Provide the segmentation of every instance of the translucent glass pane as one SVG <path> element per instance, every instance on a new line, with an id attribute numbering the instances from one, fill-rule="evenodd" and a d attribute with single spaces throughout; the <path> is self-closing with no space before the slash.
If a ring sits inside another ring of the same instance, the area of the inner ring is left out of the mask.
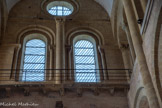
<path id="1" fill-rule="evenodd" d="M 89 56 L 91 57 L 85 56 L 76 56 L 75 58 L 76 62 L 74 63 L 79 64 L 87 64 L 85 65 L 90 64 L 94 64 L 95 63 L 94 58 L 94 56 Z"/>
<path id="2" fill-rule="evenodd" d="M 44 42 L 42 40 L 36 39 L 32 39 L 34 40 L 31 40 L 26 43 L 24 57 L 24 63 L 23 68 L 24 70 L 22 76 L 22 81 L 44 81 L 45 73 L 45 51 L 46 53 L 45 49 L 45 45 L 46 46 Z"/>
<path id="3" fill-rule="evenodd" d="M 51 8 L 47 11 L 52 15 L 61 16 L 66 16 L 71 14 L 72 12 L 72 10 L 66 7 L 62 6 L 55 6 Z"/>
<path id="4" fill-rule="evenodd" d="M 88 71 L 88 72 L 95 71 L 92 69 L 95 69 L 95 65 L 76 65 L 76 69 L 78 69 L 75 71 L 80 72 L 78 71 L 83 71 L 87 72 Z M 88 68 L 89 70 L 87 70 Z"/>
<path id="5" fill-rule="evenodd" d="M 37 47 L 45 47 L 45 43 L 41 40 L 37 39 L 33 39 L 29 41 L 26 43 L 26 46 Z"/>
<path id="6" fill-rule="evenodd" d="M 63 14 L 62 10 L 58 10 L 57 13 L 58 16 L 62 16 Z"/>
<path id="7" fill-rule="evenodd" d="M 85 49 L 75 48 L 75 55 L 94 55 L 93 47 L 92 49 Z"/>
<path id="8" fill-rule="evenodd" d="M 92 43 L 86 40 L 82 40 L 78 41 L 75 45 L 75 50 L 74 48 L 75 56 L 75 68 L 76 68 L 75 72 L 76 82 L 96 82 L 97 78 L 96 77 L 96 65 L 95 61 L 94 48 Z"/>
<path id="9" fill-rule="evenodd" d="M 24 69 L 44 69 L 44 64 L 30 64 L 32 63 L 29 64 L 25 63 L 24 65 Z"/>
<path id="10" fill-rule="evenodd" d="M 32 71 L 33 70 L 25 70 L 24 69 L 23 74 L 22 80 L 25 81 L 44 81 L 44 70 L 38 70 L 40 71 L 36 70 Z"/>
<path id="11" fill-rule="evenodd" d="M 44 55 L 45 53 L 45 48 L 38 48 L 26 47 L 25 54 L 33 54 Z"/>
<path id="12" fill-rule="evenodd" d="M 61 6 L 56 7 L 59 9 L 57 10 L 62 10 L 63 7 Z"/>
<path id="13" fill-rule="evenodd" d="M 76 73 L 76 82 L 96 82 L 96 74 L 94 73 Z"/>
<path id="14" fill-rule="evenodd" d="M 32 63 L 45 63 L 45 57 L 43 56 L 34 56 L 26 55 L 25 58 L 24 62 L 27 63 L 25 62 Z"/>
<path id="15" fill-rule="evenodd" d="M 76 49 L 78 47 L 79 48 L 83 48 L 81 47 L 86 48 L 93 48 L 93 44 L 90 42 L 86 40 L 81 40 L 83 41 L 78 41 L 75 45 Z"/>

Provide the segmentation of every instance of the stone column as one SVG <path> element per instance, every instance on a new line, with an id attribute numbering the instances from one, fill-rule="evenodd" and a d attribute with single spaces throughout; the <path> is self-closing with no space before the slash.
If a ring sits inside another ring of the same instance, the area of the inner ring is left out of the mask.
<path id="1" fill-rule="evenodd" d="M 72 46 L 70 45 L 66 45 L 66 54 L 68 55 L 66 59 L 68 61 L 66 63 L 68 71 L 67 69 L 66 72 L 66 80 L 70 81 L 69 80 L 71 81 L 72 77 L 72 70 L 70 70 L 71 68 L 72 62 L 71 64 L 71 60 Z"/>
<path id="2" fill-rule="evenodd" d="M 46 68 L 53 69 L 54 60 L 53 59 L 49 59 L 55 57 L 53 56 L 53 52 L 55 48 L 55 46 L 51 45 L 49 45 L 48 48 L 49 52 L 48 50 L 49 54 L 49 58 L 48 56 L 47 58 L 49 61 L 48 65 L 50 65 Z M 53 76 L 55 76 L 53 74 L 54 70 L 46 70 L 47 74 L 47 77 L 45 77 L 49 80 L 53 80 Z"/>
<path id="3" fill-rule="evenodd" d="M 131 67 L 131 65 L 129 57 L 129 45 L 127 44 L 122 44 L 120 48 L 122 53 L 124 64 L 125 69 L 130 69 Z"/>
<path id="4" fill-rule="evenodd" d="M 101 47 L 103 46 L 100 46 L 98 47 L 101 57 L 102 68 L 104 69 L 103 71 L 104 81 L 108 80 L 108 75 L 107 70 L 104 70 L 107 69 L 106 62 L 105 53 L 103 48 Z"/>
<path id="5" fill-rule="evenodd" d="M 128 56 L 130 56 L 129 51 L 129 45 L 127 44 L 122 44 L 120 47 L 122 53 L 124 65 L 125 69 L 131 69 L 130 57 Z M 126 77 L 129 82 L 129 71 L 128 70 L 124 71 L 126 72 Z"/>
<path id="6" fill-rule="evenodd" d="M 123 23 L 122 26 L 123 29 L 126 33 L 127 38 L 129 45 L 131 56 L 132 60 L 132 64 L 134 64 L 136 57 L 134 49 L 132 40 L 129 29 L 127 25 Z"/>
<path id="7" fill-rule="evenodd" d="M 147 0 L 140 0 L 143 11 L 145 13 L 147 5 Z"/>
<path id="8" fill-rule="evenodd" d="M 65 52 L 64 48 L 65 50 L 64 45 L 64 20 L 62 19 L 56 19 L 56 64 L 55 79 L 55 83 L 57 84 L 61 84 L 61 79 L 63 73 L 64 75 L 64 70 L 61 69 L 64 69 L 64 64 L 65 64 L 64 62 Z"/>
<path id="9" fill-rule="evenodd" d="M 139 67 L 143 81 L 144 86 L 149 103 L 150 107 L 151 108 L 160 108 L 156 94 L 153 84 L 148 68 L 146 60 L 143 49 L 142 45 L 142 41 L 140 37 L 140 32 L 139 34 L 138 26 L 136 21 L 136 17 L 135 17 L 131 2 L 130 0 L 122 0 L 123 2 L 124 7 L 129 26 L 132 39 L 135 50 L 137 61 L 139 65 Z"/>
<path id="10" fill-rule="evenodd" d="M 17 80 L 16 79 L 16 75 L 17 71 L 13 69 L 17 69 L 17 64 L 18 58 L 18 54 L 21 47 L 21 45 L 19 44 L 15 44 L 14 53 L 13 60 L 12 69 L 14 70 L 12 70 L 10 78 L 13 79 Z M 14 46 L 14 45 L 13 44 L 13 46 Z"/>

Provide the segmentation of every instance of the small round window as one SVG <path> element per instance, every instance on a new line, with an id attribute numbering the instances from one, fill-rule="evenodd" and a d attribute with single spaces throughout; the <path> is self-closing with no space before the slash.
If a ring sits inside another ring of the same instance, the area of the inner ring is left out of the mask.
<path id="1" fill-rule="evenodd" d="M 49 14 L 56 16 L 67 16 L 71 14 L 72 14 L 73 10 L 74 10 L 73 6 L 69 3 L 64 1 L 56 1 L 49 3 L 47 6 L 47 10 Z"/>

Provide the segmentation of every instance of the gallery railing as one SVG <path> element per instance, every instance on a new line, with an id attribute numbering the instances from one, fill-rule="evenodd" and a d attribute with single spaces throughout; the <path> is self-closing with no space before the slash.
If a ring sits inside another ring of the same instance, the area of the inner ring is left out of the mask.
<path id="1" fill-rule="evenodd" d="M 10 81 L 31 82 L 36 82 L 59 81 L 61 82 L 72 81 L 76 83 L 84 82 L 95 83 L 112 80 L 123 81 L 129 81 L 131 76 L 131 70 L 129 69 L 0 69 L 0 82 Z"/>

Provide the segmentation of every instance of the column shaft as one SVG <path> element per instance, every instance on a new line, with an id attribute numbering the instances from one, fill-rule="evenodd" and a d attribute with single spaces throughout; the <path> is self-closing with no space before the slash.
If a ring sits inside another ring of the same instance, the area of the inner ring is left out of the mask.
<path id="1" fill-rule="evenodd" d="M 103 74 L 104 78 L 103 76 L 104 80 L 104 81 L 108 80 L 108 75 L 107 70 L 104 69 L 107 69 L 106 62 L 105 53 L 103 48 L 102 47 L 98 47 L 101 55 L 102 68 L 105 70 L 103 70 Z"/>
<path id="2" fill-rule="evenodd" d="M 61 19 L 56 19 L 56 69 L 57 69 L 55 73 L 55 82 L 56 84 L 60 84 L 62 79 L 61 79 L 63 72 L 63 70 L 62 70 L 64 67 L 64 53 L 65 55 L 64 50 L 64 21 Z"/>
<path id="3" fill-rule="evenodd" d="M 132 66 L 131 65 L 130 59 L 129 46 L 127 43 L 126 45 L 122 45 L 121 50 L 123 58 L 124 65 L 125 69 L 131 69 Z M 124 71 L 126 72 L 126 78 L 129 83 L 130 78 L 128 77 L 130 76 L 128 70 Z"/>
<path id="4" fill-rule="evenodd" d="M 123 57 L 124 65 L 125 69 L 130 69 L 131 67 L 131 65 L 129 57 L 129 52 L 128 47 L 123 47 L 125 48 L 121 48 L 122 55 Z"/>
<path id="5" fill-rule="evenodd" d="M 134 13 L 131 2 L 130 0 L 122 0 L 123 2 L 126 15 L 128 22 L 128 24 L 129 26 L 132 39 L 135 50 L 137 61 L 139 65 L 140 70 L 143 81 L 144 86 L 146 93 L 149 103 L 150 108 L 160 108 L 159 105 L 155 90 L 153 84 L 148 68 L 146 60 L 142 46 L 142 44 L 139 31 L 138 32 L 138 27 Z"/>
<path id="6" fill-rule="evenodd" d="M 131 64 L 134 64 L 136 57 L 134 49 L 133 44 L 129 30 L 127 26 L 125 26 L 125 30 L 127 37 L 129 45 L 131 55 L 132 59 L 132 61 L 133 63 Z"/>

